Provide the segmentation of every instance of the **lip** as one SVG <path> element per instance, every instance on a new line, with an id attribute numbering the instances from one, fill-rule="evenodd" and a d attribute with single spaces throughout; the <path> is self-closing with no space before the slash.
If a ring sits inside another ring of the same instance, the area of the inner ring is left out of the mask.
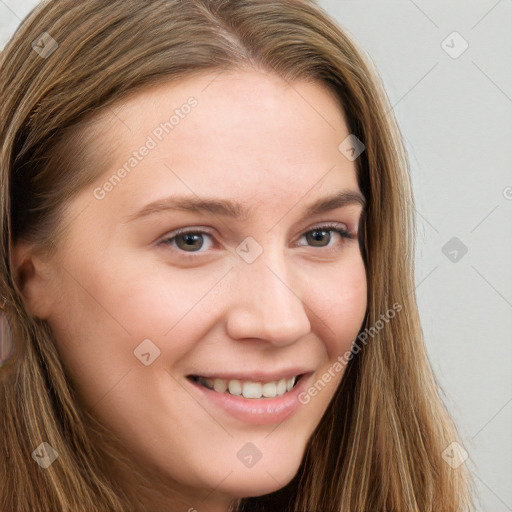
<path id="1" fill-rule="evenodd" d="M 288 379 L 292 377 L 312 373 L 311 371 L 303 367 L 297 367 L 292 367 L 285 370 L 277 371 L 270 373 L 259 370 L 241 373 L 219 372 L 189 374 L 188 377 L 194 375 L 206 378 L 213 379 L 218 378 L 226 380 L 236 380 L 258 382 L 268 382 L 277 381 L 281 379 Z"/>
<path id="2" fill-rule="evenodd" d="M 292 416 L 302 404 L 297 398 L 307 387 L 313 372 L 302 373 L 299 380 L 292 390 L 279 397 L 271 398 L 249 399 L 239 396 L 235 396 L 228 393 L 221 393 L 211 390 L 188 378 L 186 380 L 199 397 L 200 403 L 204 403 L 206 408 L 210 409 L 212 405 L 223 414 L 227 414 L 242 422 L 258 425 L 265 425 L 279 423 Z M 242 380 L 268 381 L 257 378 L 256 373 L 249 376 L 245 375 Z M 298 373 L 288 374 L 290 378 Z M 217 375 L 218 378 L 227 378 Z M 232 380 L 237 377 L 228 377 Z"/>

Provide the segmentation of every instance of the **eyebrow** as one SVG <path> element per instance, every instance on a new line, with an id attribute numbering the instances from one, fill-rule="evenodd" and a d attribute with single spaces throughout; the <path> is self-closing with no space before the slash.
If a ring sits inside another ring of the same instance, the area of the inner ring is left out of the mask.
<path id="1" fill-rule="evenodd" d="M 194 196 L 171 196 L 164 199 L 155 201 L 147 205 L 139 211 L 126 217 L 126 222 L 128 222 L 155 214 L 170 211 L 183 211 L 197 213 L 210 213 L 243 221 L 247 220 L 250 215 L 250 209 L 240 203 L 218 198 L 201 198 Z M 321 214 L 335 209 L 353 205 L 359 205 L 364 209 L 366 202 L 365 198 L 359 191 L 351 190 L 345 190 L 338 193 L 318 199 L 306 208 L 304 215 L 309 216 Z"/>

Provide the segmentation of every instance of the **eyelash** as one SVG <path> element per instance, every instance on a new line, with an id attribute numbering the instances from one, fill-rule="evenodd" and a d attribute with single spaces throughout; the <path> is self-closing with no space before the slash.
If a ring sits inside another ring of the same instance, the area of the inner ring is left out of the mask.
<path id="1" fill-rule="evenodd" d="M 321 231 L 334 232 L 340 235 L 344 244 L 347 240 L 351 240 L 355 238 L 348 230 L 339 227 L 339 224 L 335 223 L 328 223 L 316 226 L 315 226 L 303 233 L 301 237 L 314 231 Z M 207 235 L 213 238 L 213 235 L 206 231 L 196 230 L 188 228 L 184 228 L 176 231 L 169 237 L 164 238 L 159 244 L 166 246 L 171 245 L 173 241 L 180 236 L 189 234 L 198 235 Z M 191 258 L 196 258 L 205 251 L 184 251 L 178 247 L 172 246 L 172 247 L 180 252 L 180 257 L 183 256 Z M 319 249 L 329 250 L 329 246 L 320 246 Z"/>

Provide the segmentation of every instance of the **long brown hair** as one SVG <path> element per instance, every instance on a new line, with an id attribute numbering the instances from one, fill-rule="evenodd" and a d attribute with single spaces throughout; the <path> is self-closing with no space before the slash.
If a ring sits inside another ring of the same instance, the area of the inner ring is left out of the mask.
<path id="1" fill-rule="evenodd" d="M 237 506 L 243 511 L 336 512 L 427 512 L 472 510 L 472 484 L 464 464 L 453 470 L 442 458 L 442 451 L 459 437 L 443 403 L 425 351 L 415 295 L 414 274 L 414 205 L 406 157 L 398 128 L 375 69 L 341 29 L 311 0 L 88 0 L 45 0 L 27 17 L 0 55 L 0 163 L 1 225 L 0 292 L 5 300 L 4 314 L 9 320 L 15 345 L 14 354 L 0 371 L 0 508 L 2 512 L 37 510 L 91 512 L 145 510 L 136 493 L 119 483 L 118 474 L 138 475 L 127 456 L 106 429 L 82 406 L 60 362 L 48 324 L 27 314 L 11 258 L 14 241 L 27 240 L 44 250 L 55 250 L 66 226 L 65 206 L 82 187 L 93 182 L 102 166 L 96 166 L 90 121 L 135 90 L 202 72 L 255 65 L 280 75 L 290 83 L 299 78 L 319 81 L 335 92 L 344 110 L 349 131 L 364 143 L 365 150 L 357 160 L 358 184 L 367 201 L 360 243 L 367 273 L 368 307 L 362 331 L 375 333 L 350 360 L 337 393 L 310 440 L 297 475 L 286 487 L 268 496 L 240 500 Z M 43 472 L 29 454 L 45 440 L 59 452 L 59 461 Z M 374 328 L 394 303 L 402 310 L 381 329 Z M 48 54 L 43 55 L 31 45 L 41 37 Z"/>

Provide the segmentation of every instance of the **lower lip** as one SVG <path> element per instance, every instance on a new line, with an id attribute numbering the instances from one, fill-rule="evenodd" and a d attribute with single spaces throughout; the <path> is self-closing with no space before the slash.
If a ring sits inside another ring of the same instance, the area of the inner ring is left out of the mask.
<path id="1" fill-rule="evenodd" d="M 198 383 L 187 379 L 187 381 L 191 383 L 193 388 L 199 391 L 204 398 L 226 413 L 243 422 L 262 425 L 279 423 L 292 416 L 302 404 L 298 399 L 299 394 L 306 389 L 309 378 L 312 374 L 304 374 L 297 383 L 292 390 L 279 397 L 271 398 L 249 399 L 239 396 L 232 395 L 228 393 L 220 393 L 205 387 Z"/>

